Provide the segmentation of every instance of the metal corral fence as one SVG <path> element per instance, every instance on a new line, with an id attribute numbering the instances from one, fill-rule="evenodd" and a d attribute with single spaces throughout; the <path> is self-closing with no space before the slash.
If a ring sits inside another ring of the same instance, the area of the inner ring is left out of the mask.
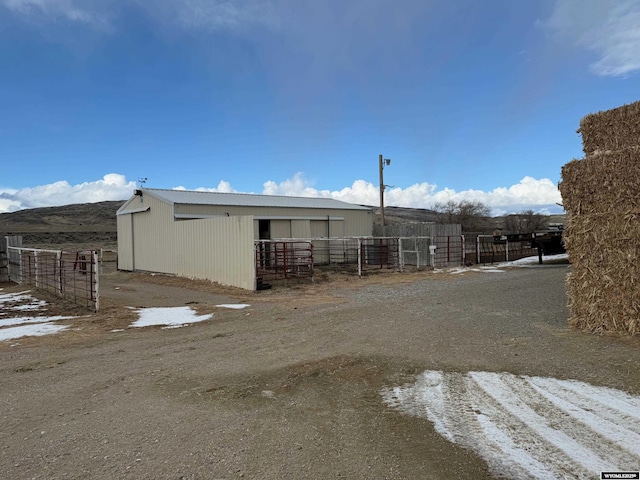
<path id="1" fill-rule="evenodd" d="M 358 237 L 262 240 L 255 242 L 256 274 L 259 283 L 263 280 L 281 280 L 293 278 L 312 277 L 315 266 L 328 266 L 362 275 L 368 271 L 388 269 L 403 271 L 407 267 L 423 268 L 432 267 L 458 266 L 464 264 L 464 237 L 459 235 L 431 237 Z"/>
<path id="2" fill-rule="evenodd" d="M 314 248 L 311 241 L 280 241 L 263 240 L 255 242 L 256 277 L 258 283 L 257 287 L 260 289 L 263 281 L 276 280 L 283 280 L 297 278 L 313 277 L 314 265 Z"/>
<path id="3" fill-rule="evenodd" d="M 463 235 L 452 235 L 450 236 L 437 236 L 433 237 L 433 244 L 435 247 L 435 256 L 432 267 L 450 267 L 463 265 L 465 262 L 465 239 Z"/>
<path id="4" fill-rule="evenodd" d="M 399 249 L 400 242 L 398 238 L 347 237 L 349 238 L 329 238 L 261 240 L 255 242 L 256 274 L 258 281 L 258 289 L 262 280 L 281 280 L 294 278 L 313 277 L 314 266 L 330 266 L 353 271 L 361 276 L 365 270 L 392 268 L 400 268 Z"/>
<path id="5" fill-rule="evenodd" d="M 53 293 L 76 304 L 98 311 L 99 307 L 99 291 L 98 258 L 97 252 L 90 250 L 71 252 L 13 247 L 9 247 L 9 279 L 13 282 L 30 286 Z"/>
<path id="6" fill-rule="evenodd" d="M 522 238 L 522 235 L 499 235 L 495 236 L 491 235 L 478 235 L 476 242 L 476 263 L 485 263 L 483 264 L 505 261 L 513 261 L 518 259 L 538 255 L 538 249 L 532 245 L 531 239 Z"/>

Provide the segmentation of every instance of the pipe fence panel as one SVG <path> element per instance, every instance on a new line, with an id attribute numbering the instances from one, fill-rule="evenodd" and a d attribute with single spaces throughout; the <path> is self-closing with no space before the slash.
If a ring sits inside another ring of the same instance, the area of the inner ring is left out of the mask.
<path id="1" fill-rule="evenodd" d="M 450 267 L 463 265 L 465 260 L 465 243 L 463 235 L 455 235 L 451 236 L 436 236 L 432 239 L 435 250 L 434 267 Z"/>
<path id="2" fill-rule="evenodd" d="M 89 250 L 73 252 L 66 252 L 58 250 L 47 250 L 13 247 L 9 247 L 9 263 L 10 281 L 26 285 L 55 294 L 68 301 L 98 311 L 99 307 L 99 290 L 98 257 L 96 252 Z"/>
<path id="3" fill-rule="evenodd" d="M 402 271 L 409 265 L 417 268 L 456 266 L 464 265 L 465 253 L 464 235 L 429 237 L 357 237 L 260 240 L 255 242 L 256 278 L 259 289 L 262 281 L 313 277 L 315 267 L 323 266 L 360 275 L 377 270 L 397 270 Z"/>
<path id="4" fill-rule="evenodd" d="M 313 257 L 314 250 L 313 245 L 310 241 L 279 241 L 263 240 L 255 243 L 256 276 L 258 283 L 270 280 L 283 280 L 296 278 L 313 277 L 313 270 L 314 268 Z"/>
<path id="5" fill-rule="evenodd" d="M 499 262 L 512 261 L 527 257 L 536 256 L 538 253 L 537 248 L 533 246 L 531 240 L 527 235 L 518 234 L 512 235 L 478 235 L 476 242 L 476 251 L 477 263 L 481 263 L 485 264 Z"/>
<path id="6" fill-rule="evenodd" d="M 401 269 L 407 266 L 414 266 L 417 268 L 422 268 L 432 266 L 433 260 L 431 257 L 430 248 L 432 244 L 432 240 L 431 237 L 399 237 L 400 247 L 400 259 Z"/>

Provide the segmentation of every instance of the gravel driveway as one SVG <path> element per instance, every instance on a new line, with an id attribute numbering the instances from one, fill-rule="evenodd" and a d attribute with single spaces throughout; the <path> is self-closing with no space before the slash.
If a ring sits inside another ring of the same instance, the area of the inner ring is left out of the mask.
<path id="1" fill-rule="evenodd" d="M 597 337 L 568 329 L 564 279 L 570 267 L 566 263 L 507 269 L 500 273 L 424 273 L 374 275 L 361 279 L 337 274 L 317 283 L 251 293 L 165 277 L 114 272 L 101 278 L 102 308 L 100 314 L 62 322 L 71 328 L 56 335 L 0 343 L 0 473 L 1 478 L 24 479 L 183 479 L 329 479 L 391 479 L 494 478 L 496 473 L 481 456 L 442 437 L 428 419 L 404 414 L 381 401 L 381 390 L 412 382 L 421 371 L 465 372 L 476 371 L 572 379 L 640 394 L 640 342 L 637 338 Z M 213 319 L 178 329 L 128 328 L 136 315 L 129 307 L 168 307 L 189 305 L 199 313 L 213 313 Z M 245 302 L 251 306 L 241 310 L 219 308 L 218 304 Z M 4 285 L 4 292 L 21 290 L 16 287 Z"/>

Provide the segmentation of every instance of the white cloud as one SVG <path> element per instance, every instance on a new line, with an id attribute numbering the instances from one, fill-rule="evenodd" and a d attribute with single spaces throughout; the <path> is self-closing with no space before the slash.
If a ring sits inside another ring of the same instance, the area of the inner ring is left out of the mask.
<path id="1" fill-rule="evenodd" d="M 626 76 L 640 69 L 640 0 L 617 0 L 613 1 L 595 0 L 557 0 L 551 15 L 544 25 L 560 38 L 565 39 L 576 45 L 592 51 L 598 55 L 598 60 L 591 64 L 590 68 L 593 73 L 603 76 Z"/>
<path id="2" fill-rule="evenodd" d="M 271 1 L 263 0 L 156 0 L 152 2 L 141 0 L 95 0 L 91 1 L 81 0 L 0 0 L 1 5 L 24 18 L 35 19 L 43 23 L 55 23 L 61 20 L 82 24 L 101 30 L 111 30 L 123 7 L 137 7 L 151 18 L 165 24 L 170 24 L 185 30 L 196 30 L 211 31 L 223 29 L 232 30 L 246 30 L 258 25 L 273 27 L 279 25 L 279 16 Z"/>
<path id="3" fill-rule="evenodd" d="M 13 12 L 22 16 L 48 23 L 53 23 L 64 20 L 88 25 L 101 30 L 108 29 L 112 15 L 104 6 L 109 7 L 109 1 L 105 6 L 103 2 L 85 2 L 74 0 L 1 0 L 1 4 Z"/>
<path id="4" fill-rule="evenodd" d="M 123 200 L 129 198 L 137 185 L 132 181 L 127 182 L 126 176 L 114 173 L 106 174 L 101 180 L 72 185 L 64 180 L 45 185 L 20 189 L 7 189 L 0 187 L 0 213 L 28 208 L 32 208 L 81 203 L 92 203 L 111 200 Z"/>
<path id="5" fill-rule="evenodd" d="M 556 204 L 561 202 L 560 194 L 555 184 L 549 179 L 536 179 L 526 176 L 517 184 L 507 187 L 498 187 L 490 191 L 474 190 L 458 191 L 448 188 L 438 189 L 436 185 L 424 182 L 405 187 L 388 188 L 385 193 L 385 205 L 414 208 L 431 208 L 437 202 L 469 200 L 481 202 L 490 207 L 495 215 L 518 212 L 527 209 L 531 209 L 544 213 L 557 213 L 562 211 Z M 71 186 L 66 180 L 30 188 L 16 189 L 0 188 L 0 213 L 22 209 L 79 203 L 90 203 L 109 200 L 124 200 L 130 197 L 136 186 L 135 182 L 126 180 L 124 175 L 110 173 L 99 180 Z M 379 205 L 379 187 L 364 180 L 355 180 L 352 185 L 338 190 L 321 190 L 313 187 L 301 172 L 279 183 L 271 180 L 264 183 L 262 194 L 273 195 L 332 198 L 350 203 L 375 206 Z M 230 193 L 253 193 L 237 191 L 228 181 L 220 180 L 216 187 L 197 187 L 195 191 L 204 191 Z M 185 190 L 185 186 L 176 186 L 175 190 Z"/>
<path id="6" fill-rule="evenodd" d="M 494 214 L 515 213 L 529 208 L 546 213 L 562 211 L 556 204 L 562 202 L 558 187 L 549 179 L 537 179 L 527 176 L 518 183 L 509 187 L 498 187 L 488 192 L 477 190 L 456 191 L 448 188 L 438 190 L 436 185 L 424 182 L 404 188 L 388 188 L 385 192 L 385 205 L 415 208 L 430 208 L 438 202 L 469 200 L 481 202 L 491 208 Z M 334 191 L 314 189 L 304 178 L 302 173 L 297 173 L 294 177 L 279 183 L 268 181 L 264 183 L 263 194 L 311 197 L 326 197 L 357 204 L 379 206 L 379 187 L 363 180 L 357 180 L 349 187 Z"/>

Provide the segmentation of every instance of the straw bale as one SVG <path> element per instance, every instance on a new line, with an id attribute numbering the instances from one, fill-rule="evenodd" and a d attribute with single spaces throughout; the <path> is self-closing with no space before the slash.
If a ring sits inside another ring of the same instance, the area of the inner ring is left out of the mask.
<path id="1" fill-rule="evenodd" d="M 567 276 L 567 288 L 570 312 L 569 325 L 574 328 L 591 333 L 611 333 L 631 335 L 640 335 L 640 301 L 637 296 L 633 299 L 628 298 L 627 293 L 616 287 L 603 287 L 593 281 L 585 280 L 584 276 L 574 271 Z"/>
<path id="2" fill-rule="evenodd" d="M 590 114 L 581 119 L 578 133 L 582 134 L 583 150 L 587 156 L 600 151 L 613 151 L 633 146 L 640 146 L 640 101 L 613 109 Z"/>
<path id="3" fill-rule="evenodd" d="M 575 214 L 585 214 L 614 211 L 620 213 L 635 213 L 640 212 L 640 147 L 634 147 L 612 152 L 608 152 L 590 156 L 581 160 L 574 160 L 564 165 L 562 169 L 562 180 L 559 186 L 565 211 Z"/>
<path id="4" fill-rule="evenodd" d="M 567 227 L 563 233 L 563 237 L 572 265 L 572 271 L 567 280 L 567 289 L 570 311 L 569 324 L 579 329 L 598 333 L 613 332 L 635 335 L 640 333 L 640 214 L 597 213 L 586 215 L 570 215 Z"/>

